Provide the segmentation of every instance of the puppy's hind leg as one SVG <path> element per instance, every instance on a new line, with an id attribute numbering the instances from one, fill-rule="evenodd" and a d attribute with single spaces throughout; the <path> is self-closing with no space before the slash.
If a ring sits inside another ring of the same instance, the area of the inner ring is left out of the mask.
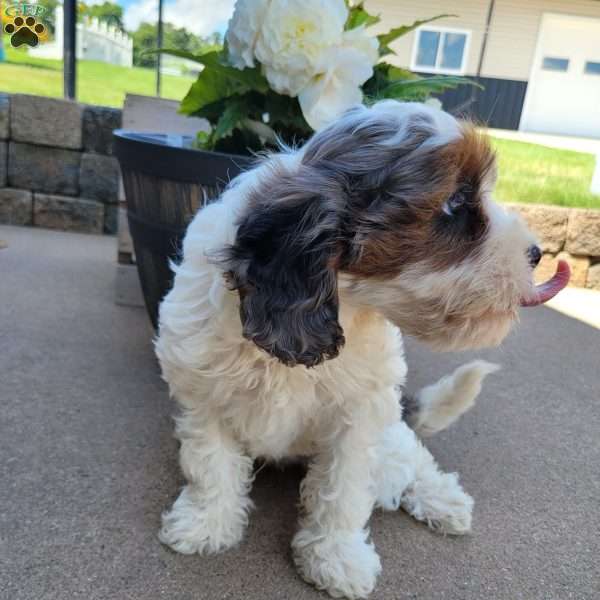
<path id="1" fill-rule="evenodd" d="M 462 534 L 470 530 L 473 500 L 460 486 L 457 475 L 441 472 L 432 456 L 415 435 L 415 431 L 421 435 L 430 435 L 447 427 L 455 421 L 474 404 L 485 377 L 499 369 L 497 365 L 482 361 L 475 361 L 457 368 L 453 373 L 420 391 L 414 400 L 403 399 L 404 409 L 403 422 L 395 424 L 385 431 L 380 446 L 380 467 L 378 479 L 378 505 L 389 510 L 397 509 L 401 506 L 415 518 L 426 522 L 431 528 L 445 533 Z"/>
<path id="2" fill-rule="evenodd" d="M 253 504 L 248 496 L 251 484 L 253 461 L 242 453 L 241 448 L 228 432 L 224 430 L 218 422 L 207 420 L 204 414 L 200 416 L 188 411 L 178 418 L 176 432 L 181 441 L 180 462 L 184 474 L 188 482 L 171 509 L 163 514 L 159 539 L 175 550 L 184 554 L 201 553 L 214 553 L 232 547 L 242 539 L 248 520 L 248 512 Z"/>
<path id="3" fill-rule="evenodd" d="M 379 465 L 377 475 L 377 505 L 387 510 L 395 510 L 401 507 L 418 520 L 423 521 L 432 529 L 440 532 L 457 535 L 466 533 L 470 530 L 473 499 L 461 488 L 456 473 L 444 473 L 440 470 L 433 457 L 409 427 L 403 422 L 399 422 L 386 429 L 379 448 Z"/>

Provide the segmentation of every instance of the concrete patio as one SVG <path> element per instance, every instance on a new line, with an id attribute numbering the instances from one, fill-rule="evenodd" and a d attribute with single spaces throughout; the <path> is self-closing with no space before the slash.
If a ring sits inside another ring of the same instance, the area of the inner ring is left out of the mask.
<path id="1" fill-rule="evenodd" d="M 144 311 L 114 305 L 115 239 L 26 228 L 0 227 L 0 237 L 8 246 L 0 250 L 0 599 L 5 600 L 75 599 L 98 600 L 296 599 L 327 598 L 300 581 L 290 561 L 289 542 L 295 527 L 299 469 L 263 469 L 252 492 L 256 505 L 246 540 L 237 549 L 216 557 L 180 556 L 160 545 L 156 536 L 161 512 L 172 500 L 183 481 L 177 467 L 177 445 L 172 436 L 172 407 L 153 356 L 150 328 Z M 458 471 L 466 488 L 475 498 L 474 532 L 466 538 L 439 537 L 401 513 L 375 513 L 370 527 L 382 559 L 383 569 L 373 600 L 537 600 L 592 599 L 600 596 L 600 331 L 546 308 L 524 310 L 521 324 L 500 349 L 476 354 L 502 364 L 503 370 L 489 380 L 477 407 L 452 429 L 427 442 L 445 469 Z M 421 386 L 471 358 L 472 354 L 433 355 L 414 343 L 408 343 L 409 388 Z"/>

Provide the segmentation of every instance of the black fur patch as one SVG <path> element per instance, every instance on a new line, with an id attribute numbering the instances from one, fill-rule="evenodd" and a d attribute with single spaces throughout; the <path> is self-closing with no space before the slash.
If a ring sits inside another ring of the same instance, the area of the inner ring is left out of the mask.
<path id="1" fill-rule="evenodd" d="M 333 265 L 336 248 L 336 234 L 338 227 L 338 211 L 333 202 L 318 193 L 295 192 L 296 184 L 289 181 L 289 174 L 281 173 L 270 187 L 259 191 L 250 201 L 251 209 L 240 223 L 235 244 L 226 250 L 224 264 L 231 287 L 240 291 L 240 313 L 244 336 L 288 366 L 300 364 L 311 367 L 336 356 L 344 342 L 343 332 L 338 320 L 337 274 Z M 268 193 L 269 197 L 260 197 Z"/>

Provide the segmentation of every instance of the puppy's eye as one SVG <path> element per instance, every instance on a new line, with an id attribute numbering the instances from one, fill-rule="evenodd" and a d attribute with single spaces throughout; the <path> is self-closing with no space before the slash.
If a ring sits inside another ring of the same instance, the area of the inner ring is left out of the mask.
<path id="1" fill-rule="evenodd" d="M 466 201 L 466 195 L 462 192 L 456 192 L 446 200 L 442 207 L 442 211 L 446 214 L 450 216 L 454 215 L 457 211 L 465 205 Z"/>

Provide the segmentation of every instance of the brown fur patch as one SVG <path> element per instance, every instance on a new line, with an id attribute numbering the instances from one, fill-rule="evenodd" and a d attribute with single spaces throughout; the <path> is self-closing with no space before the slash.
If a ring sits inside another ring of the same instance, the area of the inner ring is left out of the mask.
<path id="1" fill-rule="evenodd" d="M 353 247 L 354 260 L 341 267 L 348 273 L 362 277 L 386 278 L 399 274 L 405 266 L 422 261 L 429 261 L 433 269 L 441 270 L 458 263 L 476 251 L 484 237 L 488 222 L 481 200 L 481 186 L 486 175 L 495 167 L 495 157 L 486 137 L 469 124 L 464 124 L 459 139 L 452 143 L 404 156 L 391 167 L 388 179 L 381 188 L 375 202 L 377 210 L 369 210 L 356 214 L 348 230 L 354 228 Z M 454 217 L 443 215 L 443 204 L 456 192 L 468 195 L 463 213 Z"/>

